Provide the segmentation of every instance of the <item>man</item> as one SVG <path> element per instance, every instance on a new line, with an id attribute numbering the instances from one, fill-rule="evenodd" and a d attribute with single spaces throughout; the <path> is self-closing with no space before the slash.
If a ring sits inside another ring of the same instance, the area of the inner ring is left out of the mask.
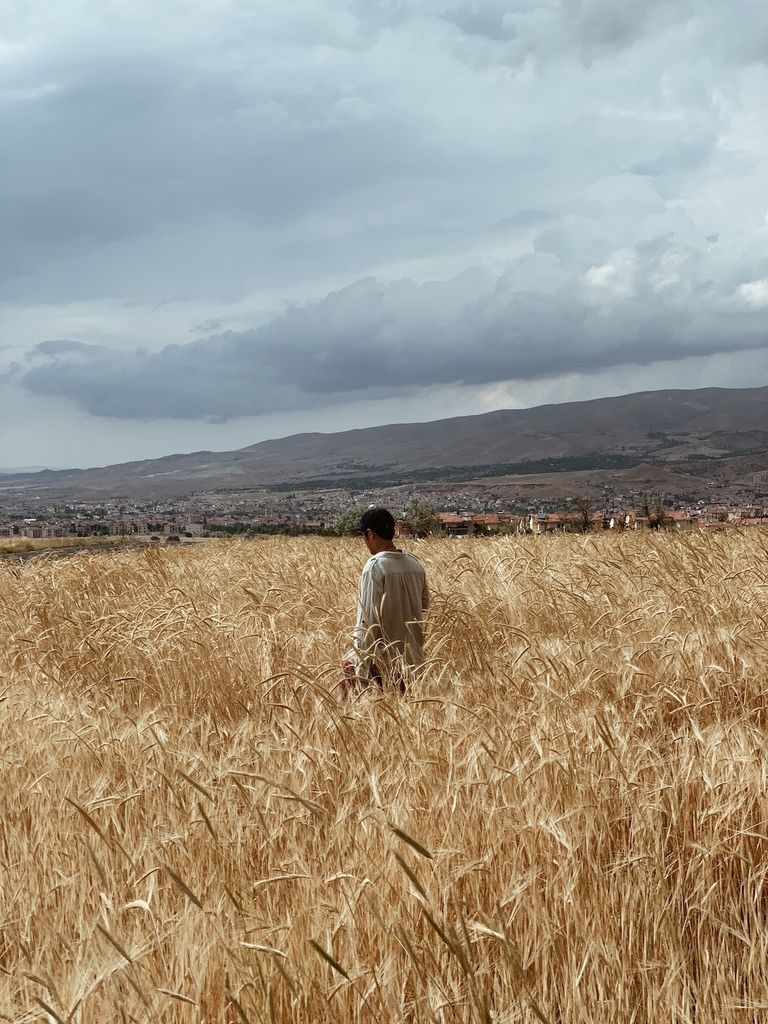
<path id="1" fill-rule="evenodd" d="M 405 681 L 410 669 L 419 666 L 423 660 L 423 634 L 422 621 L 429 604 L 429 596 L 425 572 L 418 559 L 396 548 L 394 542 L 395 522 L 390 512 L 382 508 L 372 508 L 363 513 L 359 525 L 359 532 L 363 537 L 371 557 L 364 567 L 360 582 L 357 619 L 354 634 L 354 648 L 344 662 L 345 677 L 341 687 L 344 694 L 357 687 L 365 687 L 373 683 L 383 689 L 386 682 L 391 682 L 401 693 L 405 693 Z"/>

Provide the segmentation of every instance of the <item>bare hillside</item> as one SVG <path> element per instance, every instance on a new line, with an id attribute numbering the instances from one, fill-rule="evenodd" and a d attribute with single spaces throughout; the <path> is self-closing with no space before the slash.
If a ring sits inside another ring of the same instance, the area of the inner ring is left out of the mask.
<path id="1" fill-rule="evenodd" d="M 573 472 L 585 469 L 625 471 L 641 463 L 673 469 L 676 476 L 706 472 L 736 479 L 739 467 L 747 473 L 764 468 L 768 441 L 768 389 L 711 389 L 648 392 L 583 402 L 573 402 L 420 423 L 398 424 L 333 433 L 301 433 L 227 452 L 197 452 L 85 470 L 51 471 L 3 477 L 0 493 L 32 488 L 37 492 L 57 495 L 120 494 L 143 496 L 182 494 L 197 490 L 317 482 L 328 486 L 357 480 L 392 483 L 422 479 L 464 479 L 476 476 Z M 728 460 L 739 458 L 741 465 L 728 468 Z"/>

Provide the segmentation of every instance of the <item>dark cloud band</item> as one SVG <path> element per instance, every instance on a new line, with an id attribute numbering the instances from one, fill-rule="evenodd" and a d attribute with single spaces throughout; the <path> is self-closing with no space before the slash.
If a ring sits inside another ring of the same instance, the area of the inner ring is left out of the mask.
<path id="1" fill-rule="evenodd" d="M 724 285 L 712 287 L 704 252 L 677 247 L 670 239 L 656 238 L 612 256 L 607 262 L 564 277 L 558 258 L 542 255 L 533 271 L 527 257 L 498 277 L 477 271 L 449 281 L 418 285 L 408 280 L 384 284 L 366 278 L 317 302 L 293 308 L 257 330 L 222 333 L 184 345 L 172 344 L 156 352 L 113 353 L 105 348 L 58 341 L 42 343 L 33 353 L 35 365 L 22 376 L 25 387 L 36 394 L 67 398 L 94 415 L 131 419 L 176 418 L 228 419 L 282 410 L 316 408 L 358 398 L 413 393 L 437 384 L 484 384 L 501 380 L 532 380 L 586 371 L 767 347 L 768 333 L 763 310 Z M 539 275 L 555 287 L 523 288 Z M 675 266 L 679 280 L 664 279 Z"/>

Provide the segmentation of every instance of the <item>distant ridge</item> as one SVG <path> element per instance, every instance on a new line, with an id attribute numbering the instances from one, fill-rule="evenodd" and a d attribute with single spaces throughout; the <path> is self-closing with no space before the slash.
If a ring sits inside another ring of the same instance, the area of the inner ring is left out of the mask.
<path id="1" fill-rule="evenodd" d="M 234 451 L 181 454 L 87 470 L 65 470 L 6 476 L 0 482 L 0 495 L 33 487 L 38 494 L 147 497 L 180 495 L 198 491 L 268 487 L 380 486 L 408 482 L 572 473 L 591 470 L 624 474 L 641 465 L 696 482 L 712 474 L 733 479 L 768 469 L 768 387 L 744 389 L 667 390 L 450 418 L 422 423 L 404 423 L 332 433 L 303 433 L 265 441 Z"/>

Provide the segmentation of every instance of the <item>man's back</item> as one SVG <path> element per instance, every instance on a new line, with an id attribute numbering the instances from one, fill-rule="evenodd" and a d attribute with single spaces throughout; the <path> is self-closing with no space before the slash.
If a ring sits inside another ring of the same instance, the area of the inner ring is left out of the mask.
<path id="1" fill-rule="evenodd" d="M 391 668 L 396 662 L 411 666 L 419 665 L 423 659 L 423 638 L 422 619 L 430 601 L 424 569 L 416 557 L 398 550 L 386 550 L 373 555 L 366 564 L 361 577 L 357 623 L 355 631 L 355 648 L 366 660 L 375 662 L 379 669 Z"/>

